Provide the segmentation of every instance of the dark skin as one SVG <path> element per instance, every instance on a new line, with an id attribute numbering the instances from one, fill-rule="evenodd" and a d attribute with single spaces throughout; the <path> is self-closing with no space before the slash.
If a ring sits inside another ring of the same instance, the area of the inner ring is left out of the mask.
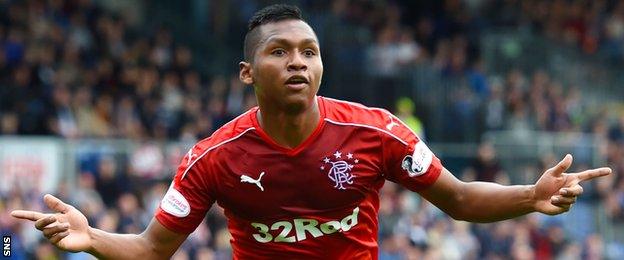
<path id="1" fill-rule="evenodd" d="M 263 36 L 258 45 L 254 57 L 254 62 L 239 62 L 240 78 L 243 83 L 254 86 L 256 97 L 260 108 L 258 118 L 263 130 L 279 144 L 289 148 L 294 148 L 313 132 L 320 119 L 319 109 L 316 100 L 316 95 L 320 86 L 323 70 L 318 40 L 313 30 L 307 23 L 297 20 L 288 20 L 275 23 L 267 24 L 260 27 Z M 299 76 L 308 81 L 300 86 L 289 86 L 288 81 L 292 76 Z"/>
<path id="2" fill-rule="evenodd" d="M 314 32 L 305 22 L 297 20 L 287 20 L 260 26 L 262 36 L 255 53 L 253 62 L 240 62 L 240 78 L 243 83 L 254 86 L 259 106 L 258 118 L 264 131 L 282 146 L 292 148 L 297 146 L 313 132 L 320 119 L 320 115 L 316 97 L 320 84 L 323 70 L 318 41 Z M 572 156 L 567 156 L 555 166 L 546 171 L 534 185 L 503 186 L 494 183 L 476 182 L 462 182 L 445 169 L 434 184 L 420 193 L 425 198 L 454 218 L 474 222 L 492 222 L 511 218 L 534 212 L 555 215 L 568 211 L 583 190 L 579 183 L 612 173 L 610 168 L 598 168 L 576 173 L 565 173 L 572 163 Z M 73 207 L 50 195 L 44 195 L 46 206 L 56 212 L 47 214 L 33 211 L 16 210 L 11 213 L 13 217 L 31 220 L 49 241 L 60 249 L 73 252 L 86 251 L 100 258 L 121 259 L 169 259 L 188 235 L 171 232 L 154 219 L 142 234 L 112 234 L 90 227 L 84 215 Z M 293 76 L 300 76 L 294 81 Z"/>

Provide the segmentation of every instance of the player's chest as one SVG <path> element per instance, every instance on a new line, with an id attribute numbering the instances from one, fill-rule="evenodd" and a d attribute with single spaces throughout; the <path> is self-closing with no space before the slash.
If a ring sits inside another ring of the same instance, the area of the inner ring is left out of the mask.
<path id="1" fill-rule="evenodd" d="M 297 214 L 302 211 L 315 212 L 331 209 L 346 207 L 357 204 L 366 197 L 376 193 L 384 179 L 380 176 L 381 169 L 380 146 L 374 143 L 355 142 L 346 138 L 338 141 L 328 142 L 319 142 L 295 155 L 288 155 L 260 144 L 256 147 L 252 144 L 247 146 L 240 158 L 229 158 L 219 165 L 219 194 L 217 199 L 220 205 L 234 211 L 240 216 L 261 217 Z"/>

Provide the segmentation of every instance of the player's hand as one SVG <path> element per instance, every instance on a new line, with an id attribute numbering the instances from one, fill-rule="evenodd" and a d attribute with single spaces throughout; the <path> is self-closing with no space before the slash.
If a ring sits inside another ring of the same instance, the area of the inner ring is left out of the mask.
<path id="1" fill-rule="evenodd" d="M 34 211 L 16 210 L 12 211 L 11 215 L 16 218 L 29 220 L 34 222 L 36 228 L 41 231 L 46 238 L 53 244 L 60 249 L 72 252 L 84 251 L 90 248 L 89 226 L 86 218 L 82 213 L 72 206 L 65 203 L 51 195 L 47 194 L 43 197 L 46 205 L 57 213 L 50 213 L 48 214 Z"/>
<path id="2" fill-rule="evenodd" d="M 535 191 L 534 195 L 536 211 L 550 215 L 560 214 L 568 211 L 576 201 L 577 197 L 582 194 L 583 189 L 579 184 L 580 182 L 593 179 L 599 177 L 608 175 L 613 171 L 607 167 L 586 170 L 578 173 L 564 173 L 571 165 L 573 159 L 571 155 L 567 154 L 562 161 L 555 166 L 547 170 L 540 178 L 535 185 Z"/>

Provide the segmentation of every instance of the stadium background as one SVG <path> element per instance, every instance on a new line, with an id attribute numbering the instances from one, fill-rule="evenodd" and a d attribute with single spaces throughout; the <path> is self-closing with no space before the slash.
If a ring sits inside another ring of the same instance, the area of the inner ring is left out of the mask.
<path id="1" fill-rule="evenodd" d="M 608 0 L 499 1 L 493 0 L 400 1 L 362 0 L 288 1 L 299 6 L 320 38 L 325 71 L 320 94 L 382 107 L 397 113 L 422 135 L 448 168 L 461 179 L 523 184 L 534 182 L 540 173 L 569 152 L 575 154 L 574 170 L 608 164 L 616 174 L 584 185 L 585 192 L 569 213 L 555 217 L 532 214 L 518 219 L 491 224 L 472 224 L 454 221 L 415 195 L 390 182 L 382 189 L 379 227 L 380 259 L 482 259 L 624 259 L 624 108 L 623 103 L 624 1 Z M 0 0 L 0 233 L 13 236 L 13 258 L 84 259 L 89 255 L 60 253 L 42 239 L 30 223 L 18 222 L 9 216 L 10 209 L 23 208 L 43 210 L 42 193 L 51 192 L 85 212 L 91 225 L 112 232 L 140 232 L 150 219 L 168 185 L 178 162 L 193 142 L 207 136 L 225 122 L 255 104 L 251 89 L 239 83 L 237 73 L 247 20 L 257 9 L 276 1 L 246 0 L 183 1 L 105 0 Z M 174 258 L 230 259 L 229 239 L 222 212 L 215 205 L 197 231 L 188 238 Z"/>

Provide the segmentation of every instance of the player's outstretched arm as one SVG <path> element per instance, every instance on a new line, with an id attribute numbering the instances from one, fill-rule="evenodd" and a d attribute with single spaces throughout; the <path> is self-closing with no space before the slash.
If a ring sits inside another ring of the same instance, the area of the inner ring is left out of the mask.
<path id="1" fill-rule="evenodd" d="M 592 169 L 577 173 L 565 173 L 572 163 L 572 156 L 568 154 L 555 166 L 547 170 L 534 185 L 523 185 L 505 186 L 494 183 L 484 182 L 463 182 L 455 178 L 446 168 L 438 179 L 432 186 L 421 192 L 421 195 L 455 219 L 476 222 L 492 222 L 512 218 L 533 212 L 539 212 L 550 215 L 560 214 L 568 211 L 578 196 L 582 194 L 583 189 L 579 184 L 580 182 L 607 175 L 611 173 L 611 169 L 607 167 Z"/>
<path id="2" fill-rule="evenodd" d="M 157 221 L 153 219 L 146 230 L 140 234 L 114 234 L 90 227 L 85 216 L 73 206 L 66 204 L 57 198 L 49 194 L 44 196 L 44 201 L 48 207 L 57 213 L 43 213 L 34 211 L 16 210 L 12 211 L 11 215 L 16 218 L 29 220 L 34 222 L 36 228 L 53 244 L 60 249 L 71 252 L 85 251 L 99 258 L 110 259 L 168 259 L 177 249 L 182 242 L 186 239 L 187 235 L 175 233 L 166 229 Z"/>

